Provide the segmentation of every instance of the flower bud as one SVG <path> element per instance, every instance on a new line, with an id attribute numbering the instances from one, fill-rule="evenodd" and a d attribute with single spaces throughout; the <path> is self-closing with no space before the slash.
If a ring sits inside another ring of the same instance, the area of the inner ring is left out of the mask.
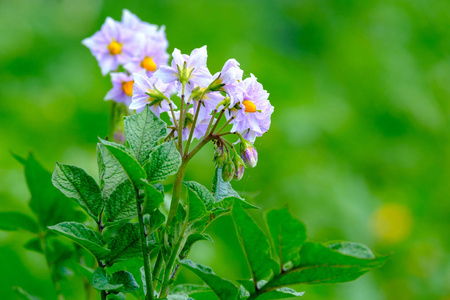
<path id="1" fill-rule="evenodd" d="M 244 161 L 241 158 L 241 157 L 236 154 L 235 155 L 233 159 L 233 162 L 235 166 L 235 170 L 234 177 L 235 180 L 241 180 L 243 176 L 245 167 Z"/>
<path id="2" fill-rule="evenodd" d="M 252 144 L 245 140 L 241 140 L 240 149 L 241 147 L 241 156 L 244 162 L 249 166 L 253 168 L 257 165 L 258 155 L 257 151 L 256 150 Z"/>
<path id="3" fill-rule="evenodd" d="M 231 178 L 232 180 L 235 173 L 235 166 L 233 161 L 231 160 L 227 160 L 222 170 L 222 179 L 227 182 L 231 181 Z"/>
<path id="4" fill-rule="evenodd" d="M 224 165 L 228 158 L 227 153 L 225 152 L 223 147 L 217 147 L 214 153 L 214 161 L 217 167 L 219 168 L 223 168 Z"/>

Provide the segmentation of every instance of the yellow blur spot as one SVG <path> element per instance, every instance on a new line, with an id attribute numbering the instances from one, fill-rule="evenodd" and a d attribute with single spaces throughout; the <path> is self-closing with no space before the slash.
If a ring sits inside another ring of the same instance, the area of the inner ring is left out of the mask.
<path id="1" fill-rule="evenodd" d="M 148 71 L 152 72 L 156 71 L 157 67 L 156 63 L 155 63 L 151 57 L 146 57 L 142 60 L 141 65 L 142 67 Z"/>
<path id="2" fill-rule="evenodd" d="M 122 45 L 116 41 L 112 41 L 109 45 L 108 48 L 110 52 L 111 55 L 116 55 L 120 53 L 121 53 L 122 49 Z"/>
<path id="3" fill-rule="evenodd" d="M 386 203 L 375 211 L 372 217 L 372 223 L 374 232 L 382 242 L 393 244 L 398 243 L 406 239 L 410 234 L 412 227 L 412 218 L 410 210 L 404 205 L 396 203 Z"/>
<path id="4" fill-rule="evenodd" d="M 133 88 L 134 81 L 129 81 L 127 82 L 123 82 L 122 87 L 122 88 L 126 95 L 131 96 L 132 96 Z"/>
<path id="5" fill-rule="evenodd" d="M 243 103 L 243 104 L 245 107 L 245 112 L 252 113 L 256 112 L 256 106 L 252 101 L 248 100 L 244 100 Z"/>

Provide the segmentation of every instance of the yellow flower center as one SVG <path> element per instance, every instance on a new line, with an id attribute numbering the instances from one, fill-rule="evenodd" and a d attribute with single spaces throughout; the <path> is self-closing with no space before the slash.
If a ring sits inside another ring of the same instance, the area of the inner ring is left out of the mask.
<path id="1" fill-rule="evenodd" d="M 256 111 L 256 106 L 252 101 L 248 100 L 244 100 L 243 103 L 243 104 L 245 107 L 245 112 L 252 113 L 256 112 L 257 110 Z"/>
<path id="2" fill-rule="evenodd" d="M 126 81 L 128 82 L 123 82 L 122 87 L 123 90 L 126 95 L 131 96 L 132 96 L 133 88 L 134 81 Z"/>
<path id="3" fill-rule="evenodd" d="M 152 72 L 156 71 L 157 67 L 156 63 L 155 63 L 151 57 L 146 57 L 142 60 L 141 65 L 142 67 L 148 71 Z"/>
<path id="4" fill-rule="evenodd" d="M 120 53 L 121 53 L 122 49 L 122 45 L 116 41 L 112 41 L 109 45 L 108 48 L 110 52 L 111 55 L 116 55 Z"/>

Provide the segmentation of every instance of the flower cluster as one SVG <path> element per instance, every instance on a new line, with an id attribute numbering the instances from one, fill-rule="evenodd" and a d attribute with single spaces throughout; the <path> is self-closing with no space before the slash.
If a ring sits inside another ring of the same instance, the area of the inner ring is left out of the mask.
<path id="1" fill-rule="evenodd" d="M 125 9 L 120 23 L 108 18 L 100 31 L 82 42 L 92 50 L 104 74 L 114 71 L 121 65 L 128 73 L 111 73 L 113 87 L 104 98 L 124 103 L 132 110 L 141 111 L 147 106 L 159 117 L 163 112 L 169 114 L 171 132 L 168 137 L 177 141 L 178 150 L 187 159 L 208 141 L 213 141 L 217 148 L 215 161 L 218 167 L 223 169 L 223 179 L 228 181 L 232 178 L 241 179 L 245 165 L 253 167 L 257 164 L 257 153 L 252 144 L 269 129 L 274 108 L 268 99 L 269 95 L 253 74 L 245 78 L 238 62 L 234 59 L 229 59 L 224 65 L 221 71 L 212 75 L 207 66 L 207 50 L 206 46 L 193 50 L 190 55 L 184 54 L 178 49 L 173 50 L 170 66 L 166 50 L 168 46 L 163 27 L 159 31 L 157 26 L 143 22 Z M 236 134 L 240 140 L 233 144 L 225 139 L 226 135 Z M 189 147 L 195 138 L 199 141 L 197 147 L 189 153 Z M 234 146 L 240 142 L 241 152 L 239 156 Z"/>
<path id="2" fill-rule="evenodd" d="M 112 100 L 129 106 L 131 102 L 131 98 L 133 90 L 133 80 L 132 73 L 139 73 L 150 76 L 163 65 L 167 65 L 169 57 L 167 52 L 168 42 L 166 38 L 164 27 L 158 28 L 158 26 L 141 21 L 138 17 L 127 10 L 123 10 L 121 23 L 108 17 L 99 31 L 92 36 L 83 40 L 83 44 L 89 48 L 99 64 L 103 75 L 106 75 L 111 72 L 111 76 L 113 87 L 106 95 L 105 100 Z"/>

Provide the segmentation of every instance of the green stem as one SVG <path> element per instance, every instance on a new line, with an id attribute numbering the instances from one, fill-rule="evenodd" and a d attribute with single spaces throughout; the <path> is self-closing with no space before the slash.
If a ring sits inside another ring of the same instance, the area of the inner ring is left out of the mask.
<path id="1" fill-rule="evenodd" d="M 162 251 L 159 251 L 155 264 L 153 272 L 153 289 L 156 290 L 158 279 L 162 269 L 163 261 L 163 256 Z"/>
<path id="2" fill-rule="evenodd" d="M 103 210 L 102 210 L 99 215 L 98 221 L 97 222 L 98 228 L 100 235 L 103 235 L 103 231 L 104 227 L 102 223 L 102 218 Z M 101 293 L 101 300 L 106 300 L 107 298 L 107 292 L 104 290 L 102 290 Z M 98 267 L 105 268 L 105 264 L 100 260 L 97 260 L 98 266 Z"/>
<path id="3" fill-rule="evenodd" d="M 208 133 L 211 127 L 214 120 L 214 118 L 217 112 L 217 109 L 215 109 L 214 108 L 213 113 L 208 126 L 205 132 L 205 134 L 209 134 Z"/>
<path id="4" fill-rule="evenodd" d="M 209 136 L 205 136 L 197 145 L 186 157 L 186 160 L 189 161 L 200 149 L 210 141 L 214 138 L 213 137 L 212 135 L 207 135 Z"/>
<path id="5" fill-rule="evenodd" d="M 234 146 L 232 143 L 225 139 L 219 136 L 218 139 L 223 143 L 226 145 L 229 145 L 232 150 L 235 151 Z"/>
<path id="6" fill-rule="evenodd" d="M 170 257 L 166 265 L 165 271 L 160 294 L 159 298 L 161 299 L 166 298 L 169 293 L 169 288 L 171 284 L 171 276 L 173 273 L 173 269 L 177 258 L 181 249 L 183 242 L 187 224 L 187 220 L 186 220 L 180 234 L 176 244 L 172 248 L 172 252 Z"/>
<path id="7" fill-rule="evenodd" d="M 188 160 L 184 159 L 183 159 L 181 164 L 176 174 L 172 194 L 172 196 L 170 208 L 167 220 L 167 225 L 169 225 L 169 227 L 172 220 L 176 215 L 178 209 L 178 205 L 180 198 L 182 185 L 182 181 L 184 177 L 185 172 Z M 180 138 L 180 133 L 179 136 Z"/>
<path id="8" fill-rule="evenodd" d="M 224 132 L 226 133 L 214 134 L 220 137 L 227 135 L 236 134 L 233 132 Z"/>
<path id="9" fill-rule="evenodd" d="M 215 134 L 220 134 L 220 133 L 231 121 L 235 119 L 235 116 L 231 117 Z"/>
<path id="10" fill-rule="evenodd" d="M 177 125 L 176 127 L 177 122 L 174 111 L 173 107 L 172 102 L 168 101 L 169 105 L 173 120 L 173 125 L 174 123 L 175 130 L 177 130 Z"/>
<path id="11" fill-rule="evenodd" d="M 141 239 L 141 244 L 144 264 L 144 268 L 146 287 L 146 299 L 153 300 L 153 294 L 152 277 L 150 259 L 150 255 L 148 247 L 143 217 L 141 213 L 141 207 L 139 201 L 137 203 L 137 211 L 139 223 Z M 139 199 L 139 191 L 140 190 L 136 189 L 136 194 L 138 201 Z"/>
<path id="12" fill-rule="evenodd" d="M 191 144 L 193 135 L 197 121 L 201 105 L 202 105 L 202 100 L 200 100 L 198 104 L 198 105 L 193 122 L 193 123 L 191 126 L 191 128 L 188 140 L 187 141 L 186 147 L 185 149 L 184 156 L 186 156 L 189 150 L 190 144 Z"/>
<path id="13" fill-rule="evenodd" d="M 101 291 L 101 300 L 106 300 L 107 299 L 107 295 L 106 291 Z"/>
<path id="14" fill-rule="evenodd" d="M 218 125 L 219 122 L 225 111 L 225 108 L 221 110 L 216 122 L 215 123 L 210 132 L 210 135 L 214 133 L 215 130 Z"/>

